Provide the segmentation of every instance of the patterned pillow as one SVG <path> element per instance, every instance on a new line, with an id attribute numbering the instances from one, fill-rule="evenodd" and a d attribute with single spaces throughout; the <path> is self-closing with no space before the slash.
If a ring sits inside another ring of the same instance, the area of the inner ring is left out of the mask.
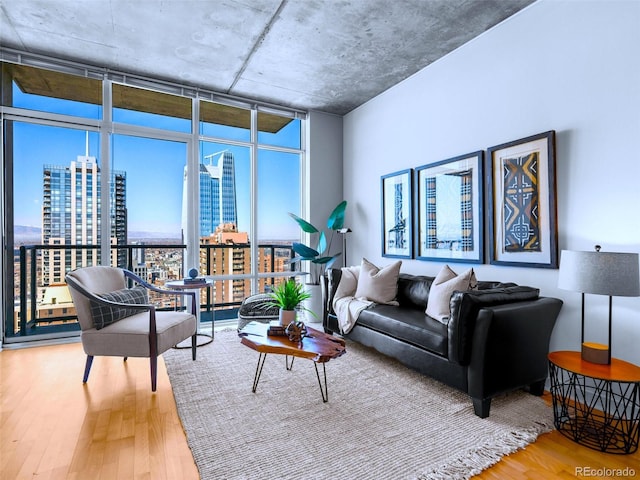
<path id="1" fill-rule="evenodd" d="M 99 330 L 122 319 L 133 315 L 142 312 L 143 310 L 120 308 L 102 305 L 92 301 L 91 304 L 91 312 L 95 328 Z M 135 304 L 148 304 L 148 296 L 146 288 L 141 286 L 137 286 L 129 289 L 124 289 L 97 295 L 107 300 L 120 303 Z"/>

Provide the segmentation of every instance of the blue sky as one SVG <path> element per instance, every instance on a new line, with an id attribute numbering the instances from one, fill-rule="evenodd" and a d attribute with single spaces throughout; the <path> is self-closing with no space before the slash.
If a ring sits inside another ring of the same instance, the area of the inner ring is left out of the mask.
<path id="1" fill-rule="evenodd" d="M 182 206 L 183 171 L 186 160 L 186 143 L 121 135 L 112 135 L 113 169 L 127 171 L 127 200 L 129 231 L 163 232 L 178 237 L 180 230 Z M 68 166 L 79 155 L 85 155 L 87 131 L 14 122 L 14 186 L 15 224 L 41 228 L 42 186 L 42 171 L 45 164 Z M 286 212 L 299 213 L 300 195 L 299 179 L 300 167 L 297 155 L 258 150 L 258 239 L 299 239 L 299 229 Z M 249 179 L 250 171 L 249 148 L 201 142 L 201 156 L 227 149 L 234 153 L 235 163 L 239 230 L 248 231 L 250 223 L 249 213 L 250 209 Z M 93 118 L 101 118 L 101 107 L 22 94 L 16 89 L 15 106 Z M 300 139 L 297 122 L 292 122 L 278 134 L 278 142 L 292 144 Z M 101 163 L 98 133 L 90 132 L 89 137 L 89 155 L 97 158 Z M 143 114 L 147 125 L 172 127 L 171 121 L 155 115 Z M 116 119 L 127 119 L 127 112 L 121 110 Z M 182 130 L 183 123 L 178 120 L 172 128 Z M 135 114 L 130 121 L 137 124 L 141 115 Z"/>

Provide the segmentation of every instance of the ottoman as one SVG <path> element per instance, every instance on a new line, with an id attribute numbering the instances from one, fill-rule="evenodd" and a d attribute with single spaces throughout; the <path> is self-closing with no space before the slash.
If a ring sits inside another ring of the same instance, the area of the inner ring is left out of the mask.
<path id="1" fill-rule="evenodd" d="M 264 293 L 250 296 L 244 299 L 240 307 L 238 314 L 238 329 L 242 329 L 247 324 L 252 321 L 255 321 L 263 323 L 269 323 L 273 320 L 279 320 L 279 307 L 270 305 L 269 302 L 273 300 L 269 294 Z"/>

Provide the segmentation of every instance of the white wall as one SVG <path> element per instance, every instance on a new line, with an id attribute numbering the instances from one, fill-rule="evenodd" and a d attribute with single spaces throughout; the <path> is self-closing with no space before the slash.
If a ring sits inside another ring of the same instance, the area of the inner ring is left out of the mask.
<path id="1" fill-rule="evenodd" d="M 343 138 L 343 117 L 317 112 L 310 112 L 308 119 L 307 153 L 310 160 L 304 179 L 307 195 L 307 203 L 303 208 L 303 218 L 318 228 L 325 227 L 327 220 L 334 207 L 343 200 L 343 186 L 340 180 L 343 170 L 343 154 L 342 150 Z"/>
<path id="2" fill-rule="evenodd" d="M 345 116 L 344 122 L 344 194 L 350 204 L 346 217 L 354 233 L 349 237 L 350 264 L 363 257 L 383 266 L 395 259 L 381 257 L 380 175 L 441 160 L 550 130 L 556 130 L 557 189 L 559 249 L 591 250 L 597 242 L 604 250 L 640 252 L 640 148 L 640 1 L 587 1 L 542 0 Z M 566 301 L 552 336 L 551 349 L 580 349 L 580 294 L 557 289 L 557 270 L 483 265 L 474 265 L 479 280 L 504 280 L 539 287 L 542 295 L 562 298 Z M 613 355 L 640 365 L 640 298 L 615 298 L 613 302 Z M 607 302 L 603 296 L 587 296 L 587 340 L 606 343 Z M 435 275 L 444 263 L 403 260 L 402 272 Z M 473 265 L 451 264 L 458 272 Z"/>

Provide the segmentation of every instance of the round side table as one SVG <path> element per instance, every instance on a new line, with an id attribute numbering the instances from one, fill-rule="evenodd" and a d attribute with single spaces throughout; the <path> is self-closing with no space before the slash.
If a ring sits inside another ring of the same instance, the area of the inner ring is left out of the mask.
<path id="1" fill-rule="evenodd" d="M 187 290 L 196 291 L 196 298 L 198 298 L 199 290 L 203 288 L 208 288 L 213 286 L 213 280 L 208 278 L 201 282 L 187 283 L 183 280 L 174 280 L 165 282 L 165 286 L 173 290 Z M 213 341 L 213 325 L 212 327 L 212 335 L 210 335 L 197 331 L 197 347 L 207 345 Z M 180 344 L 175 346 L 176 349 L 184 349 L 191 348 L 190 340 L 184 340 L 184 345 Z M 196 308 L 197 330 L 199 330 L 200 322 L 200 313 L 199 308 Z M 200 338 L 204 338 L 204 340 L 200 342 Z M 186 342 L 190 342 L 187 346 Z"/>
<path id="2" fill-rule="evenodd" d="M 552 352 L 548 355 L 555 427 L 564 435 L 577 443 L 602 452 L 621 454 L 627 454 L 637 452 L 640 436 L 640 367 L 612 357 L 610 365 L 596 364 L 582 360 L 580 352 L 568 351 Z"/>

